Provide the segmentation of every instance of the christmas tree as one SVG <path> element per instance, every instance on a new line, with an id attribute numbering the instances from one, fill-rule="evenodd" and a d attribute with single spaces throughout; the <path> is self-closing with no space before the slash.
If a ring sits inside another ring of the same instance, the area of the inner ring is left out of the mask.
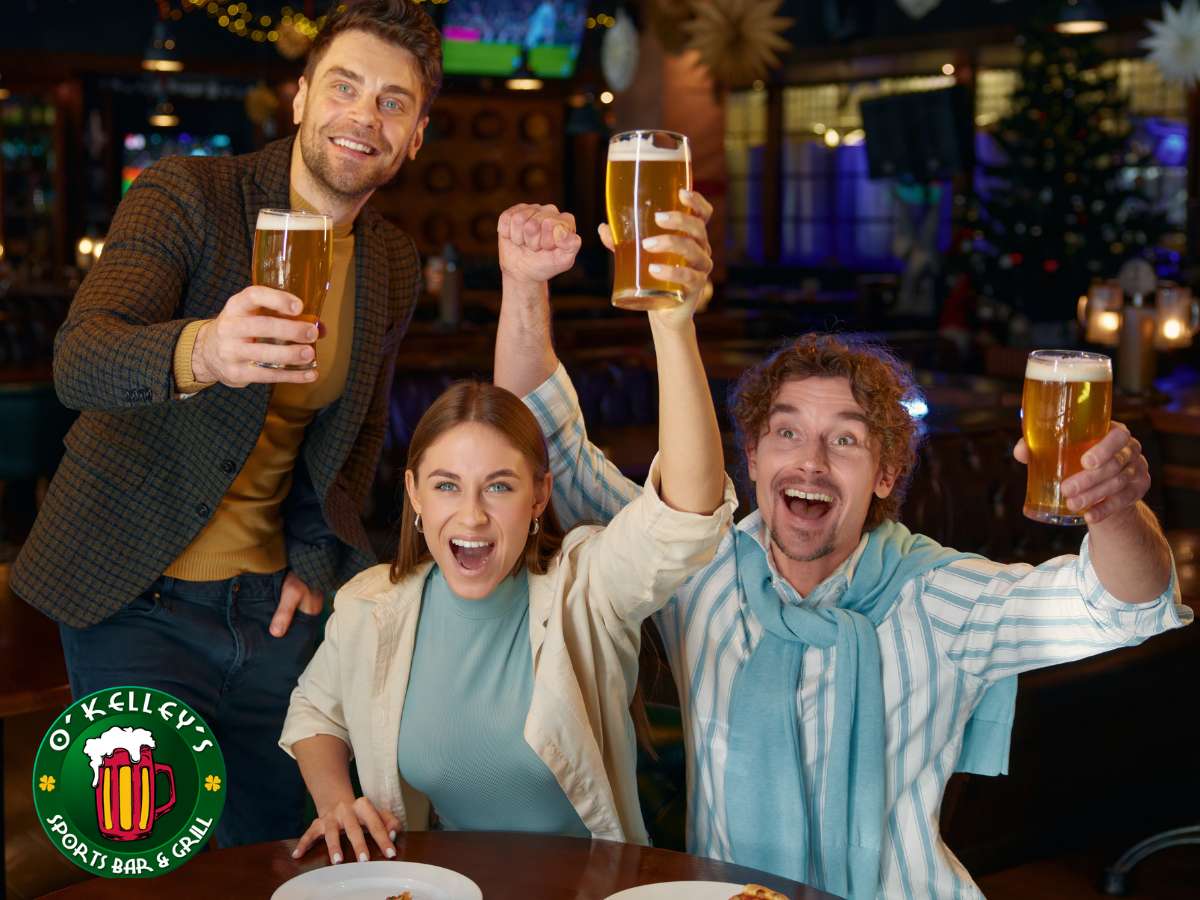
<path id="1" fill-rule="evenodd" d="M 989 130 L 1000 161 L 984 158 L 978 196 L 968 214 L 966 253 L 976 290 L 1038 322 L 1072 318 L 1076 302 L 1094 279 L 1114 278 L 1123 261 L 1139 256 L 1154 259 L 1154 250 L 1168 229 L 1166 218 L 1155 210 L 1139 189 L 1137 170 L 1148 162 L 1149 151 L 1133 145 L 1129 104 L 1119 91 L 1116 76 L 1103 70 L 1103 60 L 1092 38 L 1061 35 L 1046 27 L 1020 37 L 1021 59 L 1018 82 L 1010 111 Z"/>

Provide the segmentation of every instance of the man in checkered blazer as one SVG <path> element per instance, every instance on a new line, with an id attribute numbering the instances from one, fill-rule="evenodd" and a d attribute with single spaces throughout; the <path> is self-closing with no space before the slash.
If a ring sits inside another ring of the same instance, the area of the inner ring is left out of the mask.
<path id="1" fill-rule="evenodd" d="M 174 158 L 143 172 L 117 210 L 102 257 L 82 284 L 55 345 L 55 383 L 62 402 L 81 411 L 37 522 L 12 571 L 15 593 L 59 622 L 72 689 L 77 696 L 124 684 L 169 690 L 200 712 L 215 730 L 226 760 L 229 790 L 217 838 L 225 846 L 295 836 L 303 831 L 304 787 L 296 766 L 276 747 L 291 690 L 318 642 L 324 602 L 341 583 L 376 561 L 360 518 L 382 449 L 394 359 L 417 298 L 420 265 L 412 240 L 363 205 L 421 146 L 428 109 L 442 82 L 440 36 L 424 10 L 405 0 L 365 0 L 331 16 L 313 44 L 293 107 L 299 134 L 252 154 L 228 159 Z M 281 291 L 250 285 L 252 247 L 259 210 L 279 208 L 324 213 L 333 218 L 333 269 L 320 324 L 263 314 L 298 312 L 299 299 Z"/>

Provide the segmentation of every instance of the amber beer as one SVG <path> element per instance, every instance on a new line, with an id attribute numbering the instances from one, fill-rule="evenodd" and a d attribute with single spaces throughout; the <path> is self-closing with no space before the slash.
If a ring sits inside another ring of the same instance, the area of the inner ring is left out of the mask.
<path id="1" fill-rule="evenodd" d="M 260 211 L 257 222 L 253 255 L 253 283 L 288 292 L 299 298 L 303 305 L 299 315 L 286 317 L 316 323 L 329 287 L 332 265 L 332 218 L 327 215 L 290 210 L 265 209 Z M 316 366 L 316 359 L 305 365 L 259 364 L 271 368 L 306 369 Z M 291 343 L 272 339 L 260 339 L 264 342 L 280 344 Z M 274 311 L 263 310 L 268 315 L 280 315 Z"/>
<path id="2" fill-rule="evenodd" d="M 684 258 L 677 254 L 646 251 L 642 244 L 646 237 L 672 232 L 656 225 L 655 212 L 685 209 L 679 198 L 680 189 L 692 190 L 691 156 L 687 138 L 680 134 L 662 131 L 633 131 L 615 135 L 610 142 L 607 164 L 606 193 L 607 214 L 615 246 L 615 271 L 612 303 L 618 307 L 641 310 L 669 308 L 684 301 L 684 290 L 680 284 L 656 278 L 648 272 L 651 262 L 674 266 L 684 265 Z"/>
<path id="3" fill-rule="evenodd" d="M 1070 510 L 1062 494 L 1062 484 L 1070 476 L 1082 470 L 1082 455 L 1109 432 L 1112 396 L 1111 362 L 1107 357 L 1097 354 L 1072 351 L 1034 351 L 1028 356 L 1022 403 L 1023 434 L 1030 453 L 1024 514 L 1031 519 L 1057 525 L 1083 525 L 1083 510 Z"/>

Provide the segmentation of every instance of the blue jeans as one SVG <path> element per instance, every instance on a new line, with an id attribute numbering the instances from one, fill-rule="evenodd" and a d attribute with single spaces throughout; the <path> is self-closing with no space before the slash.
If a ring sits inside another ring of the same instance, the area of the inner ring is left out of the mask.
<path id="1" fill-rule="evenodd" d="M 225 760 L 229 790 L 216 836 L 221 847 L 298 837 L 305 829 L 305 788 L 297 766 L 277 745 L 293 687 L 318 645 L 322 617 L 297 611 L 286 636 L 274 639 L 268 632 L 285 572 L 268 575 L 243 575 L 223 581 L 193 582 L 162 576 L 149 590 L 107 620 L 83 630 L 59 625 L 71 690 L 76 699 L 98 690 L 129 684 L 164 690 L 188 704 L 208 722 L 217 738 Z"/>

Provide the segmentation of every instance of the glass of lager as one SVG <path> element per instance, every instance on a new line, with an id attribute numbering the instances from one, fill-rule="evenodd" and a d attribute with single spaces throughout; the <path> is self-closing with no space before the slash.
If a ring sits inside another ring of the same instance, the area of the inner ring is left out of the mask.
<path id="1" fill-rule="evenodd" d="M 651 262 L 674 266 L 685 264 L 682 256 L 671 253 L 650 253 L 643 246 L 643 239 L 654 235 L 676 233 L 660 227 L 655 222 L 655 212 L 686 211 L 679 198 L 679 189 L 692 189 L 691 153 L 687 137 L 674 132 L 641 130 L 619 133 L 611 137 L 607 161 L 606 188 L 607 215 L 614 243 L 615 271 L 612 304 L 621 308 L 643 310 L 669 308 L 682 302 L 685 294 L 680 284 L 659 279 L 649 273 Z"/>
<path id="2" fill-rule="evenodd" d="M 1030 455 L 1024 513 L 1030 519 L 1056 525 L 1078 525 L 1084 523 L 1083 510 L 1070 510 L 1062 493 L 1063 481 L 1082 470 L 1082 455 L 1109 432 L 1112 400 L 1112 374 L 1110 358 L 1099 354 L 1064 350 L 1039 350 L 1028 355 L 1022 402 L 1023 433 Z"/>
<path id="3" fill-rule="evenodd" d="M 329 287 L 332 267 L 332 216 L 293 210 L 262 209 L 258 215 L 253 254 L 253 284 L 273 288 L 293 294 L 302 301 L 302 309 L 299 315 L 287 318 L 317 323 Z M 309 364 L 287 365 L 272 363 L 258 363 L 267 368 L 307 369 L 316 367 L 315 357 Z M 265 338 L 259 341 L 270 343 L 291 343 Z M 264 314 L 278 316 L 274 311 L 262 310 Z"/>

